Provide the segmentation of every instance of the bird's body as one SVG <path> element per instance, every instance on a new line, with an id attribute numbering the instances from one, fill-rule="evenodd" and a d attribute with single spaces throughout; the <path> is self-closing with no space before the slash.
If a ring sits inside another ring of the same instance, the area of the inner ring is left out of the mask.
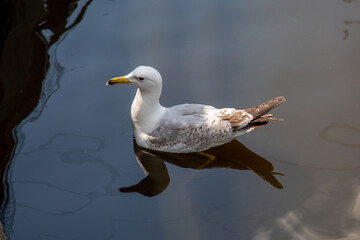
<path id="1" fill-rule="evenodd" d="M 131 116 L 135 139 L 138 145 L 143 147 L 166 152 L 185 153 L 203 151 L 229 142 L 235 138 L 243 134 L 251 131 L 266 124 L 270 121 L 279 121 L 280 119 L 273 118 L 271 114 L 265 114 L 286 100 L 284 97 L 278 97 L 264 103 L 255 107 L 243 110 L 237 110 L 233 108 L 224 108 L 218 109 L 211 106 L 199 104 L 182 104 L 167 108 L 160 105 L 159 100 L 162 88 L 162 80 L 160 74 L 154 69 L 150 67 L 140 66 L 126 76 L 109 80 L 108 85 L 127 83 L 137 86 L 138 89 L 131 108 Z"/>

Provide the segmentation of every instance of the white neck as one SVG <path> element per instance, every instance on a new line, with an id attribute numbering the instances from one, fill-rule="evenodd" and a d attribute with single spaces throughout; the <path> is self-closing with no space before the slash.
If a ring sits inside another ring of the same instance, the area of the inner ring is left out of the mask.
<path id="1" fill-rule="evenodd" d="M 135 134 L 135 135 L 143 133 L 147 134 L 154 130 L 157 126 L 158 119 L 160 119 L 165 109 L 165 108 L 160 105 L 159 100 L 161 93 L 161 87 L 159 90 L 153 89 L 150 91 L 145 91 L 138 89 L 135 97 L 131 107 L 131 117 Z"/>

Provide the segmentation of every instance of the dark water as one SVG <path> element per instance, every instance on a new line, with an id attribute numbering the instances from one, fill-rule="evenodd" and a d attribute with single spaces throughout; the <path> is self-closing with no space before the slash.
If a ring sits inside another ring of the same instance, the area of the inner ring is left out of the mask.
<path id="1" fill-rule="evenodd" d="M 360 93 L 360 2 L 348 0 L 294 1 L 141 1 L 35 1 L 19 1 L 2 2 L 1 9 L 2 28 L 0 74 L 1 173 L 3 177 L 2 191 L 1 222 L 9 239 L 297 239 L 360 239 Z M 215 150 L 221 161 L 214 161 L 206 155 L 192 156 L 157 155 L 133 145 L 130 117 L 130 106 L 136 90 L 130 86 L 105 87 L 108 78 L 126 74 L 139 65 L 149 65 L 158 69 L 163 76 L 164 86 L 161 102 L 166 106 L 188 102 L 209 104 L 218 107 L 249 107 L 283 94 L 288 101 L 273 111 L 276 116 L 286 118 L 286 122 L 274 123 L 244 136 L 228 148 Z M 146 177 L 140 165 L 150 174 Z"/>

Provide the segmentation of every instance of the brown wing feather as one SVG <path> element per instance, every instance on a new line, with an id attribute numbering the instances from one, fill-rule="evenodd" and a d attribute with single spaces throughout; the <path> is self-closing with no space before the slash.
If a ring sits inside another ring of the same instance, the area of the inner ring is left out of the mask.
<path id="1" fill-rule="evenodd" d="M 220 116 L 219 117 L 223 120 L 228 121 L 231 125 L 232 129 L 235 130 L 240 126 L 241 126 L 251 121 L 251 116 L 244 111 L 242 110 L 235 110 L 235 112 L 233 113 Z"/>
<path id="2" fill-rule="evenodd" d="M 283 119 L 275 118 L 273 118 L 272 114 L 265 114 L 282 103 L 286 101 L 287 100 L 283 97 L 277 97 L 262 104 L 252 108 L 246 109 L 245 111 L 253 116 L 254 118 L 246 127 L 247 130 L 248 128 L 248 132 L 252 131 L 258 128 L 265 126 L 268 122 L 273 121 L 283 121 Z"/>
<path id="3" fill-rule="evenodd" d="M 284 97 L 280 96 L 266 102 L 257 106 L 247 109 L 245 111 L 253 116 L 254 120 L 255 119 L 259 117 L 262 116 L 266 117 L 263 115 L 265 114 L 282 103 L 286 101 L 286 100 Z M 275 120 L 270 120 L 273 121 Z"/>
<path id="4" fill-rule="evenodd" d="M 286 101 L 284 97 L 278 97 L 263 103 L 263 104 L 244 110 L 236 110 L 233 112 L 225 114 L 225 111 L 220 113 L 219 117 L 223 120 L 228 121 L 230 124 L 234 132 L 240 128 L 246 127 L 247 129 L 251 129 L 250 131 L 263 126 L 270 121 L 282 121 L 282 119 L 274 118 L 273 119 L 272 114 L 265 114 L 282 103 Z M 245 125 L 250 124 L 247 126 Z"/>
<path id="5" fill-rule="evenodd" d="M 277 121 L 283 121 L 283 119 L 277 118 L 273 118 L 271 114 L 267 114 L 269 115 L 260 116 L 252 121 L 251 121 L 252 123 L 257 122 L 262 122 Z"/>

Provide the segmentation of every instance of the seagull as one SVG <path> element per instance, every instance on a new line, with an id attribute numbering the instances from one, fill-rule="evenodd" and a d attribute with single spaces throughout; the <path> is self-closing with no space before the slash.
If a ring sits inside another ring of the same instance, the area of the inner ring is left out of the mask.
<path id="1" fill-rule="evenodd" d="M 285 101 L 285 98 L 281 96 L 275 98 L 257 106 L 242 110 L 237 110 L 234 108 L 216 108 L 208 105 L 196 104 L 182 104 L 167 108 L 162 106 L 159 102 L 162 90 L 162 78 L 159 72 L 154 68 L 147 66 L 139 66 L 126 76 L 111 78 L 105 85 L 128 84 L 138 87 L 137 91 L 131 107 L 131 117 L 134 136 L 137 144 L 142 147 L 159 151 L 177 153 L 182 153 L 201 152 L 213 147 L 221 145 L 229 142 L 241 135 L 252 131 L 265 125 L 271 121 L 282 121 L 282 119 L 274 118 L 268 112 Z"/>

